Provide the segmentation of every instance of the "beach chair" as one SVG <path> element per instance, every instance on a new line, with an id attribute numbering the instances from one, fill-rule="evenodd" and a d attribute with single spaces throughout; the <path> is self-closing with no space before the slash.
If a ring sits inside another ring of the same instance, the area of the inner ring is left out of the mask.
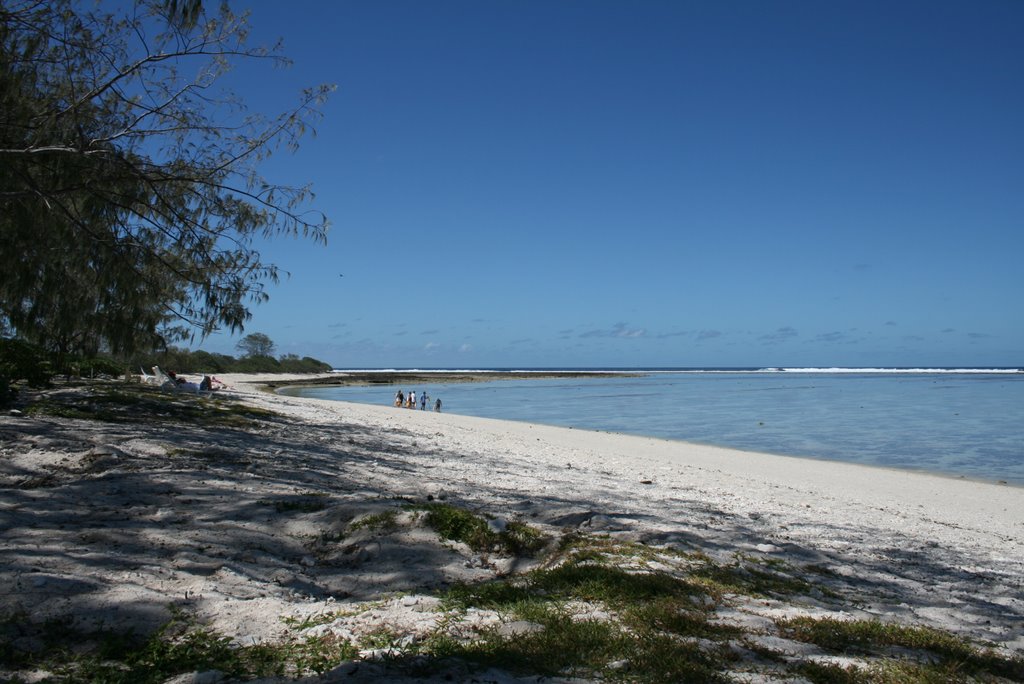
<path id="1" fill-rule="evenodd" d="M 163 389 L 172 389 L 178 391 L 185 391 L 199 393 L 200 387 L 199 383 L 184 381 L 184 378 L 175 379 L 170 377 L 157 366 L 154 366 L 152 370 L 157 384 Z"/>
<path id="2" fill-rule="evenodd" d="M 147 374 L 145 370 L 140 366 L 141 382 L 144 384 L 157 384 L 157 379 L 155 375 Z"/>
<path id="3" fill-rule="evenodd" d="M 158 366 L 153 366 L 152 368 L 154 380 L 154 384 L 156 384 L 163 389 L 178 389 L 178 383 L 161 370 Z"/>

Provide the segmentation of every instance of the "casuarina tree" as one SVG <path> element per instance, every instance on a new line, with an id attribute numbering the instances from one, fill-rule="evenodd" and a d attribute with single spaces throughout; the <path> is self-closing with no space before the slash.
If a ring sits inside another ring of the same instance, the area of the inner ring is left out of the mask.
<path id="1" fill-rule="evenodd" d="M 293 107 L 272 115 L 249 112 L 241 99 L 220 85 L 231 64 L 241 61 L 287 62 L 278 49 L 248 46 L 246 17 L 233 14 L 225 3 L 209 13 L 198 0 L 140 0 L 135 3 L 112 3 L 108 12 L 85 0 L 0 0 L 0 265 L 0 323 L 18 335 L 54 351 L 135 351 L 224 329 L 240 331 L 280 272 L 256 250 L 255 239 L 295 234 L 325 242 L 328 225 L 325 215 L 310 209 L 311 187 L 274 184 L 260 176 L 261 162 L 281 146 L 293 150 L 318 116 L 332 85 L 303 89 Z"/>

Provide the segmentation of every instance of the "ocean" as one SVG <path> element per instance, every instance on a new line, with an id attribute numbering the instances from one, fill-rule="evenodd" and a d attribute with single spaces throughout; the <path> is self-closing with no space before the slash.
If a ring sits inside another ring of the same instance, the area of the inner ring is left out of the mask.
<path id="1" fill-rule="evenodd" d="M 648 436 L 785 455 L 816 458 L 928 472 L 1024 486 L 1024 372 L 1014 369 L 762 369 L 758 370 L 655 370 L 638 377 L 618 377 L 598 372 L 585 378 L 508 380 L 401 387 L 404 391 L 428 392 L 431 402 L 441 397 L 444 412 Z M 291 388 L 289 394 L 325 399 L 384 405 L 392 404 L 398 386 Z"/>

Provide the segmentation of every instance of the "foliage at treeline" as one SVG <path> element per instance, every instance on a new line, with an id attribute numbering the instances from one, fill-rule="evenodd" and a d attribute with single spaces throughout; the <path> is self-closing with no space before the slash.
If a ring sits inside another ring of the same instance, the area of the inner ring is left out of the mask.
<path id="1" fill-rule="evenodd" d="M 157 353 L 117 357 L 107 354 L 84 357 L 69 355 L 55 355 L 23 340 L 0 338 L 0 406 L 10 403 L 16 396 L 16 387 L 22 385 L 35 388 L 47 387 L 54 376 L 68 376 L 89 377 L 106 376 L 115 377 L 150 372 L 155 365 L 166 371 L 187 374 L 210 374 L 236 372 L 263 373 L 317 373 L 331 371 L 332 365 L 313 358 L 288 353 L 277 358 L 269 355 L 248 355 L 238 358 L 229 355 L 172 347 Z"/>
<path id="2" fill-rule="evenodd" d="M 277 184 L 263 179 L 259 164 L 281 146 L 292 151 L 317 118 L 332 85 L 302 89 L 295 104 L 280 113 L 251 112 L 221 79 L 236 62 L 262 62 L 270 66 L 287 65 L 278 47 L 250 47 L 246 16 L 234 14 L 226 3 L 191 0 L 138 0 L 122 3 L 94 3 L 87 0 L 3 0 L 0 4 L 0 265 L 0 328 L 67 364 L 71 358 L 91 358 L 104 349 L 122 358 L 204 336 L 218 329 L 241 330 L 251 316 L 249 307 L 267 299 L 266 286 L 277 281 L 280 272 L 255 249 L 256 240 L 294 234 L 325 242 L 328 220 L 308 207 L 311 189 Z"/>
<path id="3" fill-rule="evenodd" d="M 185 374 L 243 372 L 278 373 L 313 373 L 330 371 L 332 366 L 324 362 L 307 356 L 303 357 L 293 354 L 286 354 L 277 358 L 270 356 L 251 356 L 238 358 L 228 355 L 197 350 L 172 348 L 158 354 L 133 357 L 129 369 L 137 373 L 141 367 L 148 372 L 154 364 L 163 369 Z"/>

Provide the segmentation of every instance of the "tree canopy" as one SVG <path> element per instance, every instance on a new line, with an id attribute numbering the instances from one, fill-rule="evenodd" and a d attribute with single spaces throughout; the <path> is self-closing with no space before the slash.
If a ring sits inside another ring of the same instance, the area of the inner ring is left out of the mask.
<path id="1" fill-rule="evenodd" d="M 236 349 L 242 353 L 243 357 L 269 357 L 273 355 L 275 345 L 268 335 L 261 333 L 251 333 L 242 338 L 236 345 Z"/>
<path id="2" fill-rule="evenodd" d="M 253 248 L 255 238 L 294 234 L 325 242 L 328 225 L 325 215 L 309 209 L 311 187 L 271 184 L 259 174 L 260 163 L 282 146 L 293 150 L 318 117 L 332 85 L 303 89 L 295 106 L 273 116 L 249 112 L 241 99 L 219 85 L 233 62 L 251 60 L 286 63 L 278 48 L 249 47 L 246 17 L 233 14 L 225 3 L 209 14 L 197 0 L 140 0 L 108 13 L 83 0 L 0 0 L 0 264 L 0 322 L 20 336 L 54 351 L 131 353 L 225 328 L 238 332 L 250 317 L 250 306 L 267 299 L 266 286 L 278 280 L 279 271 Z"/>

